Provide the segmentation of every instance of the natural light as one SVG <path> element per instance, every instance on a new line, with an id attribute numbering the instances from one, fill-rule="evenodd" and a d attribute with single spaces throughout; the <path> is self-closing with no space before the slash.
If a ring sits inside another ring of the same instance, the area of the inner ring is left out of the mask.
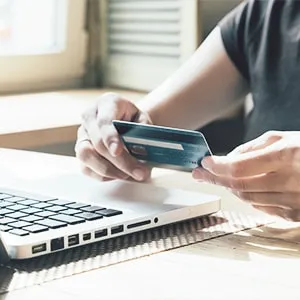
<path id="1" fill-rule="evenodd" d="M 65 0 L 59 0 L 0 0 L 0 55 L 25 55 L 48 53 L 58 52 L 62 50 L 64 46 L 66 21 L 64 10 L 65 10 Z"/>

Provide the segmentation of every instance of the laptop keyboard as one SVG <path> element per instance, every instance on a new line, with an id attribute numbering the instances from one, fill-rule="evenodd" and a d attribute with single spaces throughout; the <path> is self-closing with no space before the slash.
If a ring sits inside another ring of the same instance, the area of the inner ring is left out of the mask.
<path id="1" fill-rule="evenodd" d="M 31 197 L 27 193 L 23 195 L 19 192 L 15 193 L 0 192 L 0 231 L 8 232 L 15 235 L 24 236 L 31 234 L 34 234 L 46 231 L 50 229 L 55 229 L 67 226 L 70 226 L 86 222 L 97 220 L 104 218 L 117 216 L 123 213 L 122 211 L 99 206 L 53 198 L 35 195 Z"/>

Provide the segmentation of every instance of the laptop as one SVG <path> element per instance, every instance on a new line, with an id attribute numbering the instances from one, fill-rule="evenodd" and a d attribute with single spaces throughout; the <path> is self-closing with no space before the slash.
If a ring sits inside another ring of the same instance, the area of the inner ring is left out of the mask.
<path id="1" fill-rule="evenodd" d="M 18 178 L 10 180 L 11 185 L 6 185 L 0 189 L 0 256 L 2 260 L 9 259 L 28 259 L 108 239 L 135 232 L 214 213 L 220 209 L 220 196 L 204 194 L 177 189 L 155 186 L 150 183 L 142 183 L 118 180 L 110 182 L 99 182 L 79 173 L 73 172 L 62 175 L 45 177 L 41 181 L 18 184 Z"/>

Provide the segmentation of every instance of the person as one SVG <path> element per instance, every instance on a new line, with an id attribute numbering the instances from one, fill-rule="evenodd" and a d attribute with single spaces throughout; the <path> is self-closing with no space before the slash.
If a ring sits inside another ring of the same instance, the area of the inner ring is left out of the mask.
<path id="1" fill-rule="evenodd" d="M 78 138 L 75 149 L 77 156 L 82 163 L 84 173 L 101 181 L 132 178 L 139 181 L 146 180 L 150 175 L 150 170 L 143 164 L 132 157 L 125 151 L 111 120 L 116 119 L 190 129 L 200 128 L 223 114 L 229 109 L 244 101 L 246 95 L 251 93 L 255 107 L 247 116 L 246 124 L 245 143 L 235 149 L 227 155 L 206 157 L 200 167 L 193 170 L 192 175 L 195 180 L 207 182 L 223 186 L 229 189 L 240 198 L 266 213 L 294 221 L 300 221 L 300 83 L 300 1 L 295 0 L 269 1 L 251 0 L 243 2 L 224 17 L 190 58 L 173 74 L 136 104 L 118 94 L 109 93 L 101 96 L 96 105 L 84 112 L 82 124 L 78 131 Z"/>

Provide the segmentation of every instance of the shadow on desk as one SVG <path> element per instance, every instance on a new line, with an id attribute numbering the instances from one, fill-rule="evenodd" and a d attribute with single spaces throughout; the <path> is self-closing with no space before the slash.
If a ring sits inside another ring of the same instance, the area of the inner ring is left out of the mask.
<path id="1" fill-rule="evenodd" d="M 13 279 L 14 275 L 16 272 L 15 270 L 8 267 L 2 266 L 0 266 L 0 295 L 2 291 L 6 291 L 9 290 L 9 286 L 10 286 Z"/>
<path id="2" fill-rule="evenodd" d="M 193 261 L 193 256 L 206 256 L 210 258 L 216 258 L 231 261 L 229 260 L 250 261 L 251 259 L 251 254 L 278 259 L 283 259 L 300 258 L 300 243 L 296 242 L 288 241 L 275 236 L 269 236 L 269 231 L 267 227 L 260 227 L 249 230 L 238 232 L 234 234 L 224 236 L 218 239 L 218 247 L 215 247 L 215 242 L 211 240 L 206 241 L 203 250 L 199 247 L 192 245 L 188 248 L 183 250 L 177 250 L 177 254 L 181 254 L 188 255 L 190 260 Z M 288 235 L 291 229 L 281 229 L 279 233 Z"/>
<path id="3" fill-rule="evenodd" d="M 27 260 L 15 261 L 11 261 L 6 265 L 1 267 L 0 294 L 9 291 L 65 277 L 125 261 L 134 259 L 187 245 L 218 236 L 226 234 L 226 230 L 222 231 L 216 230 L 216 226 L 221 226 L 229 222 L 226 218 L 218 216 L 206 216 L 208 217 L 199 218 L 139 232 L 71 249 Z"/>
<path id="4" fill-rule="evenodd" d="M 219 212 L 218 214 L 186 221 L 123 236 L 55 253 L 49 255 L 22 261 L 12 261 L 7 265 L 0 267 L 0 294 L 5 292 L 30 286 L 81 273 L 160 252 L 198 243 L 205 240 L 205 244 L 209 243 L 212 239 L 223 236 L 224 237 L 218 239 L 218 247 L 213 251 L 206 252 L 204 246 L 202 255 L 208 255 L 216 257 L 221 257 L 228 256 L 228 241 L 222 246 L 223 240 L 236 238 L 239 237 L 239 250 L 246 249 L 238 259 L 248 259 L 248 248 L 243 246 L 251 243 L 252 236 L 234 235 L 230 233 L 239 232 L 247 229 L 256 227 L 262 224 L 253 220 L 247 223 L 248 218 L 231 213 Z M 250 251 L 262 251 L 259 247 L 253 244 Z M 232 243 L 236 248 L 237 243 Z M 266 255 L 270 250 L 265 250 Z M 282 256 L 282 251 L 277 253 Z M 187 253 L 191 247 L 187 248 Z"/>

